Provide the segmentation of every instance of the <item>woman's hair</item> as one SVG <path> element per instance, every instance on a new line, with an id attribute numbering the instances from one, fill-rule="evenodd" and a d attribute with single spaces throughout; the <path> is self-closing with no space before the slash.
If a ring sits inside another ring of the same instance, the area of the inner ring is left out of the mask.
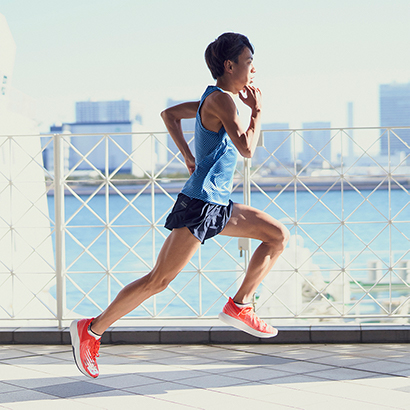
<path id="1" fill-rule="evenodd" d="M 248 47 L 253 55 L 254 50 L 247 37 L 241 34 L 229 32 L 221 35 L 213 42 L 209 44 L 205 52 L 205 59 L 208 66 L 214 79 L 216 79 L 224 74 L 224 63 L 226 60 L 230 60 L 236 63 L 238 62 L 238 57 L 242 52 L 245 47 Z"/>

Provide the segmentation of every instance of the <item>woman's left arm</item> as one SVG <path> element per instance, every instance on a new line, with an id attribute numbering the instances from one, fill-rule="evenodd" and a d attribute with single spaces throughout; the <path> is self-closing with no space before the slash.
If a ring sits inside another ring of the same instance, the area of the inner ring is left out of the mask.
<path id="1" fill-rule="evenodd" d="M 190 175 L 195 171 L 195 159 L 184 137 L 181 125 L 181 120 L 184 119 L 195 118 L 199 105 L 199 101 L 194 102 L 189 102 L 176 105 L 177 106 L 170 107 L 161 112 L 161 116 L 169 133 L 183 156 Z"/>

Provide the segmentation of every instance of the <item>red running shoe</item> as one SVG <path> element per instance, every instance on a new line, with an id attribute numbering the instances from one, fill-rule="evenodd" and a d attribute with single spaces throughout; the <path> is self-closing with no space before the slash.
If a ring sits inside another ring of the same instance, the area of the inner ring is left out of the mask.
<path id="1" fill-rule="evenodd" d="M 73 353 L 75 362 L 79 370 L 85 375 L 92 378 L 98 377 L 99 371 L 96 359 L 99 355 L 100 340 L 96 339 L 88 333 L 88 328 L 91 322 L 94 318 L 90 319 L 82 319 L 73 321 L 70 326 L 70 331 Z"/>
<path id="2" fill-rule="evenodd" d="M 278 330 L 267 324 L 256 315 L 252 306 L 247 306 L 243 308 L 238 307 L 230 297 L 219 316 L 219 319 L 227 324 L 244 331 L 254 336 L 262 338 L 268 338 L 276 336 L 278 334 Z"/>

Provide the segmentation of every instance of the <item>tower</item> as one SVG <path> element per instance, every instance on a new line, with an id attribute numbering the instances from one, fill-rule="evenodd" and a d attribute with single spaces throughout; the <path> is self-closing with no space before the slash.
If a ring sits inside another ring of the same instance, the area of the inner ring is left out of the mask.
<path id="1" fill-rule="evenodd" d="M 382 84 L 379 88 L 380 116 L 380 127 L 393 127 L 410 126 L 410 83 L 405 84 L 394 83 L 390 84 Z M 410 129 L 395 129 L 390 135 L 390 155 L 397 154 L 401 152 L 410 153 Z M 389 151 L 388 142 L 388 134 L 385 132 L 381 137 L 381 155 L 388 155 Z"/>
<path id="2" fill-rule="evenodd" d="M 322 168 L 324 162 L 331 162 L 331 142 L 330 144 L 331 134 L 330 130 L 325 128 L 330 128 L 330 122 L 309 122 L 307 123 L 303 123 L 303 148 L 300 157 L 303 165 L 310 163 L 310 166 Z"/>
<path id="3" fill-rule="evenodd" d="M 257 157 L 255 163 L 260 164 L 264 162 L 265 167 L 273 164 L 276 166 L 288 166 L 293 164 L 291 131 L 285 131 L 289 129 L 289 123 L 270 123 L 266 124 L 262 124 L 262 127 L 264 139 L 264 148 L 257 148 Z"/>

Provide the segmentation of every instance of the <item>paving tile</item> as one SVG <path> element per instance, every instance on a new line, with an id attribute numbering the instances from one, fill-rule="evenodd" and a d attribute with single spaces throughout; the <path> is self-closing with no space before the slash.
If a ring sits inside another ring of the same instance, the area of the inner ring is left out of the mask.
<path id="1" fill-rule="evenodd" d="M 124 389 L 122 390 L 136 394 L 151 396 L 161 396 L 166 395 L 170 392 L 181 391 L 194 391 L 198 390 L 191 386 L 185 385 L 180 383 L 168 382 L 158 382 L 160 383 L 155 383 L 147 385 L 141 386 L 137 386 Z"/>
<path id="2" fill-rule="evenodd" d="M 51 400 L 55 398 L 55 397 L 43 393 L 27 389 L 19 390 L 11 392 L 1 393 L 0 396 L 0 404 L 4 404 L 6 406 L 18 402 L 25 402 L 43 400 Z"/>
<path id="3" fill-rule="evenodd" d="M 42 355 L 46 355 L 61 352 L 71 352 L 72 350 L 71 346 L 55 345 L 50 345 L 36 344 L 32 345 L 28 344 L 20 344 L 18 345 L 13 345 L 14 348 L 31 354 Z"/>
<path id="4" fill-rule="evenodd" d="M 318 377 L 314 374 L 287 374 L 282 376 L 271 379 L 266 379 L 261 381 L 261 383 L 278 386 L 282 385 L 285 387 L 291 387 L 295 389 L 302 389 L 311 384 L 319 382 L 323 382 L 323 378 Z"/>
<path id="5" fill-rule="evenodd" d="M 379 375 L 374 375 L 370 378 L 350 380 L 345 380 L 344 382 L 380 388 L 389 390 L 394 389 L 401 387 L 410 386 L 410 379 L 406 377 L 394 376 L 389 376 L 378 374 Z"/>
<path id="6" fill-rule="evenodd" d="M 255 399 L 263 399 L 264 396 L 270 394 L 274 391 L 287 391 L 280 388 L 273 387 L 265 383 L 256 382 L 255 380 L 251 382 L 244 382 L 244 383 L 232 386 L 220 386 L 214 387 L 209 390 L 240 397 Z"/>
<path id="7" fill-rule="evenodd" d="M 407 392 L 405 393 L 410 393 L 410 381 L 407 385 L 395 388 L 394 390 L 398 391 Z"/>
<path id="8" fill-rule="evenodd" d="M 92 383 L 100 384 L 100 385 L 109 387 L 113 389 L 124 389 L 137 386 L 140 386 L 162 382 L 163 380 L 144 376 L 139 374 L 134 374 L 130 373 L 132 374 L 127 374 L 119 375 L 108 377 L 99 377 Z"/>
<path id="9" fill-rule="evenodd" d="M 361 350 L 361 356 L 366 357 L 379 359 L 396 360 L 400 360 L 407 357 L 410 358 L 409 354 L 405 351 L 395 350 L 387 348 L 377 348 L 373 349 Z"/>
<path id="10" fill-rule="evenodd" d="M 213 361 L 206 364 L 199 364 L 197 365 L 193 364 L 189 366 L 183 366 L 187 369 L 200 371 L 205 373 L 218 374 L 222 374 L 242 370 L 247 368 L 247 366 L 238 365 L 232 362 Z"/>
<path id="11" fill-rule="evenodd" d="M 226 361 L 240 359 L 249 357 L 253 354 L 248 352 L 238 350 L 230 349 L 226 349 L 219 347 L 213 347 L 208 349 L 204 351 L 190 352 L 186 353 L 193 357 L 204 357 L 208 359 L 218 360 L 222 360 Z"/>
<path id="12" fill-rule="evenodd" d="M 397 374 L 399 375 L 406 371 L 410 371 L 410 364 L 406 363 L 401 363 L 384 360 L 377 360 L 369 362 L 356 364 L 351 366 L 353 368 L 367 371 L 371 371 L 380 373 L 385 374 Z"/>
<path id="13" fill-rule="evenodd" d="M 362 378 L 373 377 L 374 373 L 354 369 L 346 368 L 335 368 L 321 371 L 316 371 L 312 373 L 309 373 L 309 375 L 326 379 L 333 380 L 350 380 Z"/>
<path id="14" fill-rule="evenodd" d="M 281 352 L 297 350 L 309 350 L 319 345 L 305 344 L 252 344 L 250 345 L 243 344 L 239 345 L 221 345 L 221 348 L 250 352 L 261 353 L 266 354 L 279 355 Z"/>
<path id="15" fill-rule="evenodd" d="M 156 359 L 150 359 L 150 363 L 162 364 L 165 365 L 175 365 L 181 367 L 190 368 L 193 366 L 204 364 L 210 364 L 214 365 L 217 361 L 216 360 L 198 356 L 194 357 L 190 356 L 173 356 L 175 357 Z"/>
<path id="16" fill-rule="evenodd" d="M 222 391 L 199 389 L 190 389 L 192 390 L 178 391 L 171 391 L 166 395 L 161 397 L 161 399 L 165 399 L 174 403 L 183 404 L 197 407 L 203 409 L 230 409 L 253 408 L 264 408 L 262 404 L 265 404 L 265 408 L 269 408 L 264 400 L 250 399 L 241 396 L 237 396 L 230 394 L 226 394 Z"/>
<path id="17" fill-rule="evenodd" d="M 353 356 L 353 355 L 346 354 L 344 355 L 329 355 L 322 357 L 318 357 L 313 359 L 315 363 L 324 364 L 340 367 L 350 367 L 356 364 L 367 363 L 373 361 L 373 359 L 368 357 Z"/>
<path id="18" fill-rule="evenodd" d="M 203 375 L 203 376 L 190 379 L 179 380 L 179 383 L 188 386 L 207 389 L 224 386 L 232 386 L 242 384 L 246 382 L 247 380 L 231 375 L 227 376 L 223 375 Z"/>
<path id="19" fill-rule="evenodd" d="M 275 392 L 263 397 L 264 400 L 268 401 L 282 405 L 286 405 L 295 407 L 300 408 L 305 408 L 306 406 L 313 405 L 323 402 L 327 399 L 322 393 L 318 393 L 288 389 L 287 388 L 287 392 L 278 394 Z"/>
<path id="20" fill-rule="evenodd" d="M 356 385 L 348 383 L 339 383 L 335 382 L 327 385 L 325 393 L 326 395 L 345 399 L 346 398 L 360 402 L 362 402 L 362 407 L 367 409 L 367 405 L 370 404 L 389 407 L 396 407 L 400 408 L 401 406 L 408 405 L 409 401 L 409 395 L 410 394 L 398 391 L 388 391 L 373 387 L 360 385 Z M 306 389 L 309 391 L 322 392 L 317 387 L 315 388 Z"/>
<path id="21" fill-rule="evenodd" d="M 183 352 L 177 353 L 168 350 L 162 349 L 152 349 L 142 352 L 140 352 L 140 357 L 142 360 L 146 360 L 151 361 L 162 359 L 168 359 L 183 356 Z"/>
<path id="22" fill-rule="evenodd" d="M 68 361 L 71 363 L 73 360 L 73 354 L 71 348 L 70 351 L 59 352 L 53 353 L 50 354 L 50 357 L 61 360 L 62 361 Z"/>
<path id="23" fill-rule="evenodd" d="M 35 389 L 38 388 L 66 383 L 71 383 L 69 382 L 73 381 L 68 378 L 54 377 L 40 377 L 36 378 L 24 379 L 13 380 L 9 380 L 8 383 L 13 385 L 17 388 Z"/>
<path id="24" fill-rule="evenodd" d="M 309 359 L 316 360 L 317 358 L 326 357 L 332 357 L 333 353 L 328 351 L 324 351 L 311 349 L 297 349 L 293 350 L 290 350 L 283 352 L 280 353 L 280 357 L 283 358 L 293 359 L 298 360 L 311 360 Z"/>
<path id="25" fill-rule="evenodd" d="M 300 392 L 281 386 L 262 384 L 252 384 L 250 385 L 242 385 L 231 387 L 213 389 L 215 390 L 242 398 L 246 398 L 256 400 L 253 407 L 271 409 L 281 408 L 277 406 L 285 406 L 285 408 L 303 408 L 303 405 L 310 401 L 315 403 L 323 399 L 320 394 L 314 393 Z M 297 396 L 297 401 L 302 403 L 302 405 L 298 405 L 296 403 L 292 403 L 291 397 L 292 395 Z M 306 399 L 303 403 L 302 398 L 303 394 Z"/>
<path id="26" fill-rule="evenodd" d="M 24 402 L 20 402 L 12 403 L 9 408 L 13 410 L 30 410 L 34 409 L 49 410 L 73 410 L 73 406 L 77 410 L 95 410 L 97 407 L 86 404 L 76 402 L 74 406 L 73 401 L 69 399 L 65 399 L 53 398 L 54 399 L 45 400 L 43 399 Z"/>
<path id="27" fill-rule="evenodd" d="M 410 379 L 399 375 L 410 371 L 410 352 L 407 344 L 343 344 L 275 345 L 252 343 L 248 344 L 198 345 L 106 345 L 101 347 L 100 366 L 101 376 L 95 380 L 89 379 L 82 375 L 74 365 L 70 347 L 62 345 L 0 345 L 0 354 L 10 351 L 13 357 L 0 363 L 0 395 L 7 403 L 0 402 L 0 408 L 24 409 L 39 408 L 49 409 L 94 408 L 116 409 L 120 406 L 129 408 L 170 409 L 198 408 L 211 410 L 250 407 L 265 409 L 360 409 L 409 408 L 410 399 Z M 380 368 L 395 372 L 386 374 L 380 373 Z M 372 368 L 367 370 L 359 368 L 364 366 Z"/>
<path id="28" fill-rule="evenodd" d="M 230 376 L 241 379 L 252 381 L 261 381 L 281 377 L 289 376 L 290 373 L 278 370 L 272 368 L 256 367 L 246 367 L 240 370 L 236 370 L 223 373 L 223 376 Z"/>
<path id="29" fill-rule="evenodd" d="M 161 410 L 185 410 L 199 407 L 196 407 L 173 403 L 169 401 L 160 399 L 159 398 L 133 394 L 129 392 L 120 391 L 116 391 L 114 395 L 112 392 L 103 393 L 105 392 L 82 396 L 70 401 L 76 405 L 72 406 L 76 409 L 77 404 L 87 404 L 93 408 L 117 410 L 119 406 L 120 406 L 126 409 L 138 409 Z"/>
<path id="30" fill-rule="evenodd" d="M 287 363 L 269 366 L 273 369 L 293 373 L 297 373 L 320 372 L 318 371 L 333 369 L 334 367 L 326 365 L 318 364 L 313 362 L 299 361 L 290 361 Z"/>
<path id="31" fill-rule="evenodd" d="M 37 378 L 42 378 L 47 376 L 42 372 L 21 367 L 0 363 L 0 380 L 7 382 L 11 382 L 14 380 L 28 379 Z"/>
<path id="32" fill-rule="evenodd" d="M 159 372 L 146 372 L 142 373 L 143 376 L 151 379 L 171 381 L 181 380 L 204 376 L 207 373 L 203 372 L 194 370 L 190 370 L 179 368 L 174 368 L 169 366 L 165 366 L 166 370 Z"/>
<path id="33" fill-rule="evenodd" d="M 360 352 L 364 350 L 369 350 L 367 349 L 372 348 L 376 345 L 362 344 L 340 344 L 335 343 L 331 344 L 322 344 L 310 345 L 310 349 L 317 350 L 328 352 L 333 352 L 338 354 L 351 352 L 351 354 L 360 354 Z"/>
<path id="34" fill-rule="evenodd" d="M 0 361 L 5 362 L 8 360 L 21 357 L 26 357 L 34 354 L 19 350 L 11 348 L 9 349 L 1 349 L 0 352 Z"/>
<path id="35" fill-rule="evenodd" d="M 35 389 L 38 393 L 39 392 L 62 398 L 68 398 L 80 396 L 86 394 L 94 393 L 113 390 L 113 389 L 109 387 L 87 382 L 86 381 L 82 382 L 72 381 L 72 382 L 47 386 L 39 387 Z"/>
<path id="36" fill-rule="evenodd" d="M 394 357 L 390 357 L 388 360 L 390 361 L 397 362 L 404 364 L 410 364 L 410 355 L 407 353 L 403 355 L 398 355 Z"/>
<path id="37" fill-rule="evenodd" d="M 52 355 L 30 355 L 32 356 L 27 356 L 10 359 L 3 362 L 9 365 L 14 365 L 23 367 L 27 367 L 29 368 L 38 365 L 56 364 L 60 364 L 63 362 L 57 358 Z"/>
<path id="38" fill-rule="evenodd" d="M 326 400 L 319 403 L 310 404 L 303 407 L 304 410 L 330 410 L 328 409 L 337 410 L 347 410 L 345 409 L 354 410 L 378 410 L 397 409 L 397 407 L 389 407 L 377 405 L 369 403 L 365 403 L 358 401 L 336 397 L 327 397 Z"/>
<path id="39" fill-rule="evenodd" d="M 266 366 L 273 365 L 282 365 L 295 362 L 294 359 L 285 358 L 276 356 L 252 354 L 249 353 L 241 357 L 235 358 L 226 358 L 225 361 L 232 362 L 239 365 L 245 365 L 249 366 L 262 365 Z"/>
<path id="40" fill-rule="evenodd" d="M 0 382 L 0 394 L 2 393 L 6 393 L 19 390 L 23 388 L 18 386 L 17 385 L 8 383 Z"/>

